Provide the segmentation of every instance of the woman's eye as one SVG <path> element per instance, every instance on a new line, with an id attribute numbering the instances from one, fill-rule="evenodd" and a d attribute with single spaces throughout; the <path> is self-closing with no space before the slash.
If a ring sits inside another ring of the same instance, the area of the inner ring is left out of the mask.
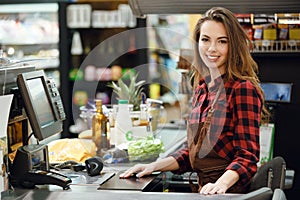
<path id="1" fill-rule="evenodd" d="M 201 41 L 206 42 L 209 40 L 206 38 L 201 38 Z"/>
<path id="2" fill-rule="evenodd" d="M 227 40 L 220 40 L 219 43 L 223 44 L 227 44 L 228 43 Z"/>

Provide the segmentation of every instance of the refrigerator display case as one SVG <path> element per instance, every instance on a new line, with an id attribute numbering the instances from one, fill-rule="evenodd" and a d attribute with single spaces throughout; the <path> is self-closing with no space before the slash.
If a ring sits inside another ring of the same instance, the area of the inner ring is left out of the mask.
<path id="1" fill-rule="evenodd" d="M 42 69 L 45 71 L 46 75 L 53 78 L 58 86 L 60 86 L 59 67 L 60 63 L 59 54 L 59 7 L 58 3 L 29 3 L 17 4 L 11 3 L 13 4 L 0 4 L 0 47 L 3 52 L 3 56 L 15 62 L 30 62 L 30 64 L 35 65 L 37 69 Z"/>

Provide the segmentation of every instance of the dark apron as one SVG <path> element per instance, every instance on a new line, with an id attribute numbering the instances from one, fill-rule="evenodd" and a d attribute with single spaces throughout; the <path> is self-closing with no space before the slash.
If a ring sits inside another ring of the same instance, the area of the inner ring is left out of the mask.
<path id="1" fill-rule="evenodd" d="M 209 131 L 211 122 L 211 118 L 214 111 L 214 105 L 218 96 L 218 93 L 209 111 L 205 122 L 201 122 L 188 125 L 188 132 L 187 137 L 189 152 L 189 157 L 192 169 L 194 170 L 191 173 L 197 173 L 198 177 L 198 191 L 195 185 L 189 180 L 191 186 L 192 192 L 198 192 L 199 192 L 204 185 L 210 182 L 215 183 L 220 176 L 224 173 L 226 168 L 231 162 L 231 161 L 219 156 L 214 150 L 210 140 L 210 133 Z M 246 192 L 246 187 L 238 186 L 235 184 L 226 191 L 232 193 L 242 193 Z"/>

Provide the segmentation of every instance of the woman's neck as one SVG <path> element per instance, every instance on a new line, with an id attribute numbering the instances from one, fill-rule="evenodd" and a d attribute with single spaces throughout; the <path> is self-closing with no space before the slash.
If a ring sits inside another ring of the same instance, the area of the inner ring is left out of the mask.
<path id="1" fill-rule="evenodd" d="M 222 72 L 218 69 L 211 69 L 210 71 L 210 75 L 211 79 L 209 83 L 208 82 L 208 87 L 210 88 L 214 86 L 215 84 L 215 80 L 216 80 L 221 77 L 221 76 L 225 74 L 225 72 Z"/>

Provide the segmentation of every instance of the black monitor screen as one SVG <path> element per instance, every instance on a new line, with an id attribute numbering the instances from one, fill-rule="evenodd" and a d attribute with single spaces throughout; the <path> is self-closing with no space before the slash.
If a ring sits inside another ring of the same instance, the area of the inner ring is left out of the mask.
<path id="1" fill-rule="evenodd" d="M 31 102 L 33 103 L 35 108 L 36 108 L 37 114 L 39 116 L 40 124 L 43 127 L 48 124 L 54 122 L 54 116 L 48 99 L 45 91 L 44 88 L 41 78 L 35 78 L 37 79 L 32 79 L 27 81 L 28 85 L 30 89 L 29 91 L 31 95 L 33 101 Z"/>
<path id="2" fill-rule="evenodd" d="M 290 102 L 291 100 L 291 94 L 292 84 L 290 83 L 270 83 L 264 82 L 266 83 L 261 83 L 261 86 L 264 92 L 266 101 L 275 102 Z"/>
<path id="3" fill-rule="evenodd" d="M 54 83 L 51 79 L 47 78 L 43 70 L 37 70 L 39 71 L 28 72 L 19 74 L 17 78 L 17 82 L 23 102 L 34 136 L 39 140 L 43 140 L 58 133 L 61 133 L 62 129 L 62 121 L 66 118 L 61 98 L 59 92 Z"/>

